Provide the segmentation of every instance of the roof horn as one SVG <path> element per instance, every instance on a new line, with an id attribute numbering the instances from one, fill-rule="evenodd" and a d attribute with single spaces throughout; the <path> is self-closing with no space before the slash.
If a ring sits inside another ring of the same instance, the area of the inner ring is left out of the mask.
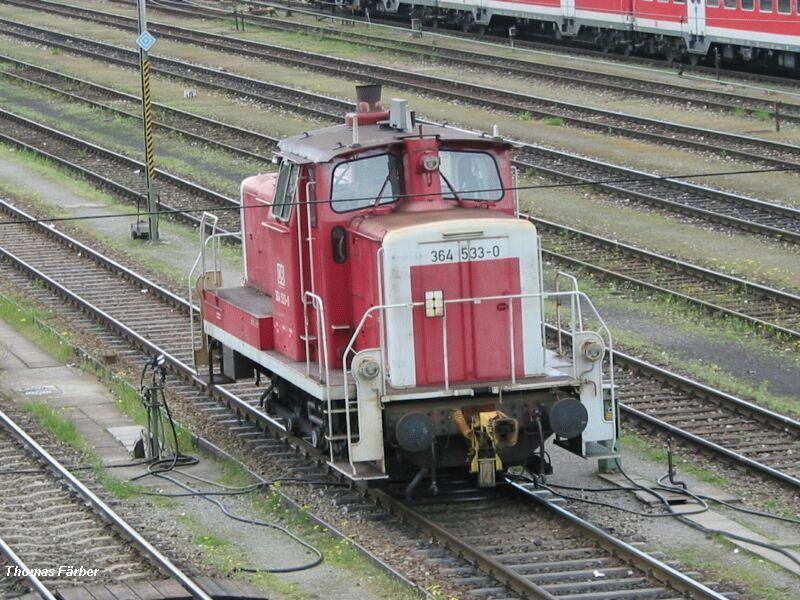
<path id="1" fill-rule="evenodd" d="M 382 84 L 370 84 L 366 85 L 356 85 L 357 113 L 363 113 L 378 112 L 383 110 L 381 101 L 382 89 Z"/>

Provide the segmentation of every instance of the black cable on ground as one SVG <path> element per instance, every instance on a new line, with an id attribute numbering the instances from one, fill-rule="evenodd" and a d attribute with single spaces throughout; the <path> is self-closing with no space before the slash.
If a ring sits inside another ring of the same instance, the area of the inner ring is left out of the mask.
<path id="1" fill-rule="evenodd" d="M 322 551 L 305 541 L 285 527 L 276 523 L 246 517 L 230 512 L 226 506 L 213 496 L 230 496 L 243 495 L 259 491 L 281 481 L 314 485 L 328 483 L 323 481 L 299 478 L 284 478 L 237 488 L 232 488 L 189 474 L 185 475 L 225 489 L 221 491 L 210 491 L 196 489 L 168 475 L 169 472 L 181 473 L 176 469 L 181 466 L 190 466 L 200 463 L 196 456 L 185 455 L 180 452 L 177 429 L 168 404 L 164 390 L 164 383 L 166 379 L 166 370 L 163 365 L 163 357 L 157 356 L 144 364 L 140 379 L 140 388 L 143 403 L 147 409 L 146 394 L 157 393 L 171 430 L 174 447 L 174 453 L 172 457 L 149 461 L 146 473 L 133 477 L 129 481 L 136 481 L 150 476 L 166 480 L 183 489 L 184 493 L 153 492 L 143 491 L 143 495 L 167 497 L 195 497 L 203 499 L 217 506 L 224 515 L 233 520 L 251 525 L 270 528 L 280 531 L 317 556 L 313 561 L 299 566 L 271 569 L 258 569 L 239 567 L 235 570 L 250 573 L 290 573 L 310 569 L 322 563 L 324 559 Z M 149 367 L 153 369 L 153 385 L 146 390 L 144 382 Z"/>
<path id="2" fill-rule="evenodd" d="M 620 460 L 616 457 L 615 461 L 619 471 L 632 487 L 585 488 L 553 484 L 549 485 L 542 481 L 530 480 L 537 485 L 564 499 L 605 507 L 644 517 L 672 517 L 689 526 L 706 534 L 714 534 L 768 549 L 778 553 L 800 566 L 800 560 L 794 554 L 778 545 L 753 539 L 723 530 L 707 527 L 687 518 L 689 516 L 709 511 L 708 500 L 745 513 L 792 523 L 800 524 L 800 520 L 780 516 L 742 507 L 738 507 L 714 497 L 694 493 L 682 487 L 664 484 L 663 479 L 669 475 L 669 472 L 658 479 L 659 486 L 648 487 L 635 482 L 623 468 Z M 567 489 L 584 492 L 604 493 L 618 491 L 629 491 L 638 490 L 654 495 L 667 509 L 668 513 L 650 513 L 624 508 L 610 503 L 582 498 L 558 492 L 554 488 Z M 668 492 L 688 496 L 702 507 L 692 512 L 678 513 L 661 492 Z"/>

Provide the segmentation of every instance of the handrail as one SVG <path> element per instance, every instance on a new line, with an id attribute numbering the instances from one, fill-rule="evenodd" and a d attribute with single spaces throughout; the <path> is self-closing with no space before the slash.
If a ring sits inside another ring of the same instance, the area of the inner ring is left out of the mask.
<path id="1" fill-rule="evenodd" d="M 327 326 L 324 309 L 324 304 L 322 298 L 310 291 L 306 291 L 303 296 L 311 299 L 311 304 L 317 312 L 317 325 L 320 338 L 320 342 L 318 350 L 318 359 L 320 376 L 321 378 L 324 368 L 327 398 L 330 398 L 330 371 L 328 354 L 327 333 Z"/>
<path id="2" fill-rule="evenodd" d="M 192 280 L 198 264 L 202 264 L 201 278 L 205 275 L 205 246 L 207 239 L 205 236 L 207 221 L 212 221 L 212 234 L 216 229 L 218 216 L 214 214 L 204 211 L 201 216 L 199 234 L 200 232 L 201 244 L 200 251 L 191 268 L 188 275 L 188 293 L 189 309 L 190 331 L 190 339 L 192 354 L 192 359 L 195 372 L 197 371 L 197 365 L 195 357 L 196 346 L 195 341 L 194 312 L 193 293 L 193 284 Z"/>
<path id="3" fill-rule="evenodd" d="M 193 279 L 198 266 L 202 264 L 200 277 L 204 277 L 207 272 L 205 257 L 206 249 L 209 243 L 213 242 L 212 253 L 214 268 L 214 273 L 221 272 L 218 254 L 219 244 L 219 240 L 226 237 L 235 237 L 240 236 L 240 232 L 217 232 L 216 228 L 218 217 L 208 212 L 204 212 L 201 218 L 200 233 L 202 241 L 200 251 L 191 268 L 188 275 L 188 302 L 190 326 L 190 336 L 192 348 L 192 356 L 194 362 L 195 340 L 195 334 L 194 319 L 195 307 L 193 302 L 194 288 Z M 212 230 L 211 235 L 205 236 L 207 217 L 209 221 L 213 219 Z M 197 366 L 195 362 L 195 372 Z M 199 299 L 201 303 L 203 299 Z"/>
<path id="4" fill-rule="evenodd" d="M 576 308 L 574 304 L 576 298 L 572 298 L 570 327 L 570 331 L 583 330 L 583 321 L 579 303 L 577 307 L 577 330 L 575 319 Z M 562 278 L 567 278 L 572 284 L 572 291 L 578 291 L 579 289 L 577 278 L 573 275 L 563 271 L 558 271 L 555 280 L 556 292 L 560 292 L 560 283 Z M 558 300 L 556 303 L 556 315 L 558 335 L 558 341 L 559 355 L 563 355 L 563 347 L 561 333 L 561 304 Z"/>

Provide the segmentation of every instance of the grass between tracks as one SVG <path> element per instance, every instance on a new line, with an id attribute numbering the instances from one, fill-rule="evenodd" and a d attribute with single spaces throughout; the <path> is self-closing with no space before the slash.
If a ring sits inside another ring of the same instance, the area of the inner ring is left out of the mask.
<path id="1" fill-rule="evenodd" d="M 662 465 L 667 465 L 667 448 L 653 446 L 650 441 L 638 436 L 630 430 L 622 433 L 620 440 L 622 447 L 632 450 L 649 460 Z M 678 454 L 673 454 L 673 459 L 677 469 L 684 470 L 691 475 L 702 481 L 713 485 L 722 486 L 731 485 L 729 478 L 711 469 L 697 465 L 689 459 Z"/>
<path id="2" fill-rule="evenodd" d="M 57 228 L 68 232 L 75 229 L 92 238 L 89 245 L 96 246 L 100 242 L 101 249 L 112 249 L 134 259 L 140 272 L 157 274 L 160 280 L 169 282 L 184 290 L 189 267 L 199 251 L 199 240 L 195 230 L 184 225 L 162 218 L 159 228 L 162 240 L 158 245 L 131 239 L 128 227 L 135 219 L 132 215 L 135 211 L 133 204 L 119 201 L 72 172 L 26 150 L 22 150 L 0 143 L 1 161 L 17 165 L 32 172 L 38 183 L 60 188 L 65 192 L 85 200 L 81 205 L 67 208 L 55 203 L 59 201 L 58 197 L 34 188 L 32 183 L 0 177 L 0 191 L 16 200 L 34 205 L 49 216 L 59 218 L 79 217 L 75 220 L 56 224 Z M 221 248 L 224 270 L 239 272 L 242 256 L 240 247 L 223 244 Z M 119 218 L 79 220 L 81 216 L 99 214 L 119 215 Z M 183 268 L 175 269 L 182 264 L 186 264 Z"/>
<path id="3" fill-rule="evenodd" d="M 392 578 L 374 565 L 357 549 L 351 538 L 341 538 L 333 536 L 311 518 L 306 506 L 296 507 L 286 501 L 280 493 L 281 484 L 277 483 L 265 494 L 255 494 L 248 497 L 247 502 L 256 518 L 286 527 L 322 551 L 326 562 L 348 570 L 357 582 L 364 582 L 366 586 L 382 598 L 404 600 L 419 598 L 418 594 Z M 236 543 L 213 534 L 193 517 L 188 516 L 183 520 L 195 531 L 197 544 L 215 566 L 224 572 L 235 573 L 239 568 L 252 566 L 249 558 L 244 555 Z M 294 583 L 270 573 L 259 573 L 251 576 L 252 581 L 266 590 L 277 592 L 283 597 L 293 600 L 309 597 Z M 232 461 L 221 462 L 223 470 L 222 482 L 230 486 L 247 486 L 257 482 L 237 463 Z M 432 584 L 428 589 L 436 598 L 440 586 Z M 343 523 L 343 533 L 347 534 L 348 523 Z"/>
<path id="4" fill-rule="evenodd" d="M 136 118 L 117 115 L 76 102 L 66 100 L 59 95 L 6 81 L 0 89 L 0 101 L 5 108 L 17 114 L 138 160 L 142 160 L 141 122 Z M 236 198 L 238 194 L 238 181 L 253 173 L 263 172 L 271 168 L 269 163 L 239 156 L 174 134 L 168 134 L 158 131 L 155 135 L 156 166 Z"/>
<path id="5" fill-rule="evenodd" d="M 689 547 L 680 549 L 665 549 L 666 553 L 672 557 L 679 560 L 687 567 L 701 569 L 714 577 L 729 581 L 742 586 L 747 590 L 748 596 L 762 600 L 791 600 L 797 597 L 796 591 L 778 585 L 770 579 L 770 572 L 781 572 L 781 568 L 762 559 L 743 553 L 749 560 L 749 564 L 743 565 L 743 561 L 739 560 L 734 563 L 725 561 L 723 557 L 709 557 L 708 552 Z M 736 547 L 731 543 L 723 538 L 717 536 L 716 541 L 725 550 L 733 552 Z"/>
<path id="6" fill-rule="evenodd" d="M 0 319 L 5 321 L 31 341 L 63 364 L 71 364 L 96 377 L 106 385 L 115 397 L 118 408 L 139 425 L 146 425 L 147 418 L 138 391 L 119 373 L 115 373 L 111 368 L 89 361 L 71 339 L 69 331 L 62 327 L 53 313 L 39 308 L 28 298 L 6 290 L 0 296 Z M 102 459 L 82 436 L 73 423 L 43 401 L 23 403 L 23 408 L 37 417 L 45 428 L 51 432 L 56 439 L 83 453 L 100 483 L 113 495 L 123 499 L 139 495 L 141 488 L 116 477 L 104 467 Z M 176 429 L 179 447 L 182 452 L 190 452 L 193 447 L 191 432 L 178 425 Z M 169 504 L 169 499 L 151 498 L 155 504 Z M 174 447 L 172 436 L 167 436 L 167 447 Z"/>

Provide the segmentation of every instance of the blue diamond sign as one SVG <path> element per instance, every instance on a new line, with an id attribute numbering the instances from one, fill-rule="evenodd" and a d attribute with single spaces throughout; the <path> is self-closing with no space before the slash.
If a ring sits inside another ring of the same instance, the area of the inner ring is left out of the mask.
<path id="1" fill-rule="evenodd" d="M 156 38 L 146 30 L 140 34 L 136 40 L 137 45 L 146 52 L 148 52 L 156 42 Z"/>

